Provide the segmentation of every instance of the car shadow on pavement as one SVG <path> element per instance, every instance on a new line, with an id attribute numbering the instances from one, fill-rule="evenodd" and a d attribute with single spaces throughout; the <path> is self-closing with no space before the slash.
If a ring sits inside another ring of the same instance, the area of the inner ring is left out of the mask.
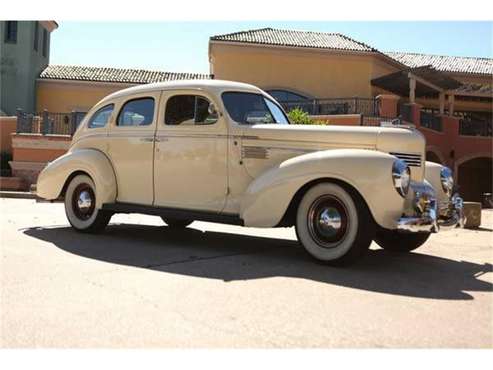
<path id="1" fill-rule="evenodd" d="M 183 230 L 173 230 L 165 226 L 151 226 L 127 224 L 110 224 L 104 233 L 96 235 L 78 233 L 68 227 L 38 227 L 21 230 L 27 235 L 50 243 L 67 252 L 83 257 L 110 263 L 150 269 L 170 273 L 229 281 L 246 280 L 273 277 L 289 277 L 307 279 L 323 283 L 388 294 L 435 299 L 468 300 L 474 298 L 466 292 L 492 292 L 493 284 L 478 278 L 482 275 L 492 271 L 492 265 L 488 263 L 481 264 L 438 257 L 419 252 L 402 255 L 393 254 L 380 249 L 372 249 L 364 259 L 349 267 L 337 268 L 319 264 L 307 255 L 297 241 L 199 230 L 190 227 Z"/>

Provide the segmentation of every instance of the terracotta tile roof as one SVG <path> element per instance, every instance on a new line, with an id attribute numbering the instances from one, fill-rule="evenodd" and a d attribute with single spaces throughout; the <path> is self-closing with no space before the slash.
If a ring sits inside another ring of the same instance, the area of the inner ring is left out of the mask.
<path id="1" fill-rule="evenodd" d="M 468 83 L 464 83 L 462 86 L 456 89 L 455 90 L 457 94 L 463 93 L 468 94 L 479 94 L 484 95 L 493 96 L 493 86 L 490 84 L 482 84 Z"/>
<path id="2" fill-rule="evenodd" d="M 398 52 L 386 52 L 385 54 L 407 66 L 412 68 L 426 65 L 430 65 L 437 70 L 444 72 L 450 72 L 476 74 L 493 74 L 493 59 L 487 58 L 465 57 L 460 57 L 422 54 Z"/>
<path id="3" fill-rule="evenodd" d="M 138 69 L 114 68 L 98 67 L 76 66 L 62 65 L 50 65 L 40 73 L 39 79 L 90 81 L 135 84 L 141 84 L 174 80 L 197 79 L 210 79 L 211 75 L 192 73 L 180 73 L 157 71 Z"/>
<path id="4" fill-rule="evenodd" d="M 493 74 L 493 59 L 487 58 L 445 56 L 398 52 L 391 52 L 381 53 L 377 49 L 339 33 L 330 33 L 306 31 L 288 30 L 268 28 L 263 28 L 213 36 L 209 40 L 216 41 L 245 43 L 284 46 L 317 48 L 367 52 L 377 52 L 383 54 L 401 64 L 411 68 L 429 65 L 439 71 L 478 74 Z"/>
<path id="5" fill-rule="evenodd" d="M 212 36 L 209 40 L 216 41 L 223 41 L 272 45 L 296 47 L 304 47 L 326 49 L 330 49 L 373 52 L 378 51 L 367 44 L 357 41 L 339 33 L 330 33 L 306 31 L 287 30 L 268 28 L 259 29 L 244 31 L 221 35 Z"/>

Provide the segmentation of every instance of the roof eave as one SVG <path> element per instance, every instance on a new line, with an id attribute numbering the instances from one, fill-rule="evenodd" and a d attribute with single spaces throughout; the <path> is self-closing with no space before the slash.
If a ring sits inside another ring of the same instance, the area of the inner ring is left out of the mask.
<path id="1" fill-rule="evenodd" d="M 295 46 L 293 45 L 282 45 L 263 43 L 239 41 L 222 40 L 218 40 L 210 39 L 208 44 L 226 44 L 238 46 L 253 46 L 267 48 L 292 49 L 297 50 L 301 49 L 322 52 L 338 52 L 356 54 L 378 54 L 378 52 L 374 51 L 357 50 L 349 49 L 324 48 L 320 47 Z"/>
<path id="2" fill-rule="evenodd" d="M 302 46 L 280 45 L 264 43 L 232 41 L 228 40 L 218 40 L 211 38 L 209 40 L 209 56 L 210 54 L 210 48 L 211 44 L 226 44 L 245 47 L 248 46 L 253 46 L 267 48 L 274 48 L 292 50 L 301 50 L 299 49 L 314 51 L 318 52 L 337 53 L 342 54 L 365 55 L 369 55 L 378 56 L 382 59 L 398 68 L 406 69 L 409 67 L 404 64 L 400 62 L 377 50 L 356 50 L 348 49 L 326 48 L 322 48 Z"/>

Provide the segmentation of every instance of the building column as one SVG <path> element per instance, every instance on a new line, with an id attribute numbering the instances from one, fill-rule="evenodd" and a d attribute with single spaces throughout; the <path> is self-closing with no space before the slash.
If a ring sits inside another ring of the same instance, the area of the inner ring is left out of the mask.
<path id="1" fill-rule="evenodd" d="M 440 115 L 443 115 L 445 111 L 445 94 L 443 91 L 439 93 L 439 109 Z"/>
<path id="2" fill-rule="evenodd" d="M 410 88 L 409 95 L 409 99 L 411 104 L 414 104 L 415 102 L 415 96 L 416 84 L 416 80 L 414 77 L 410 77 L 409 80 L 409 90 Z"/>
<path id="3" fill-rule="evenodd" d="M 455 96 L 454 94 L 449 94 L 448 98 L 448 102 L 449 116 L 453 116 L 454 112 L 454 108 Z"/>

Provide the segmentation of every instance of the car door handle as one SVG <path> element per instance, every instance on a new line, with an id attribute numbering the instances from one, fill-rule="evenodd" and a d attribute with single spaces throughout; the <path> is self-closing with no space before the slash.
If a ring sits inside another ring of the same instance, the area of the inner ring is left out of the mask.
<path id="1" fill-rule="evenodd" d="M 146 137 L 148 138 L 141 138 L 140 141 L 147 142 L 154 142 L 154 138 L 150 137 Z"/>

